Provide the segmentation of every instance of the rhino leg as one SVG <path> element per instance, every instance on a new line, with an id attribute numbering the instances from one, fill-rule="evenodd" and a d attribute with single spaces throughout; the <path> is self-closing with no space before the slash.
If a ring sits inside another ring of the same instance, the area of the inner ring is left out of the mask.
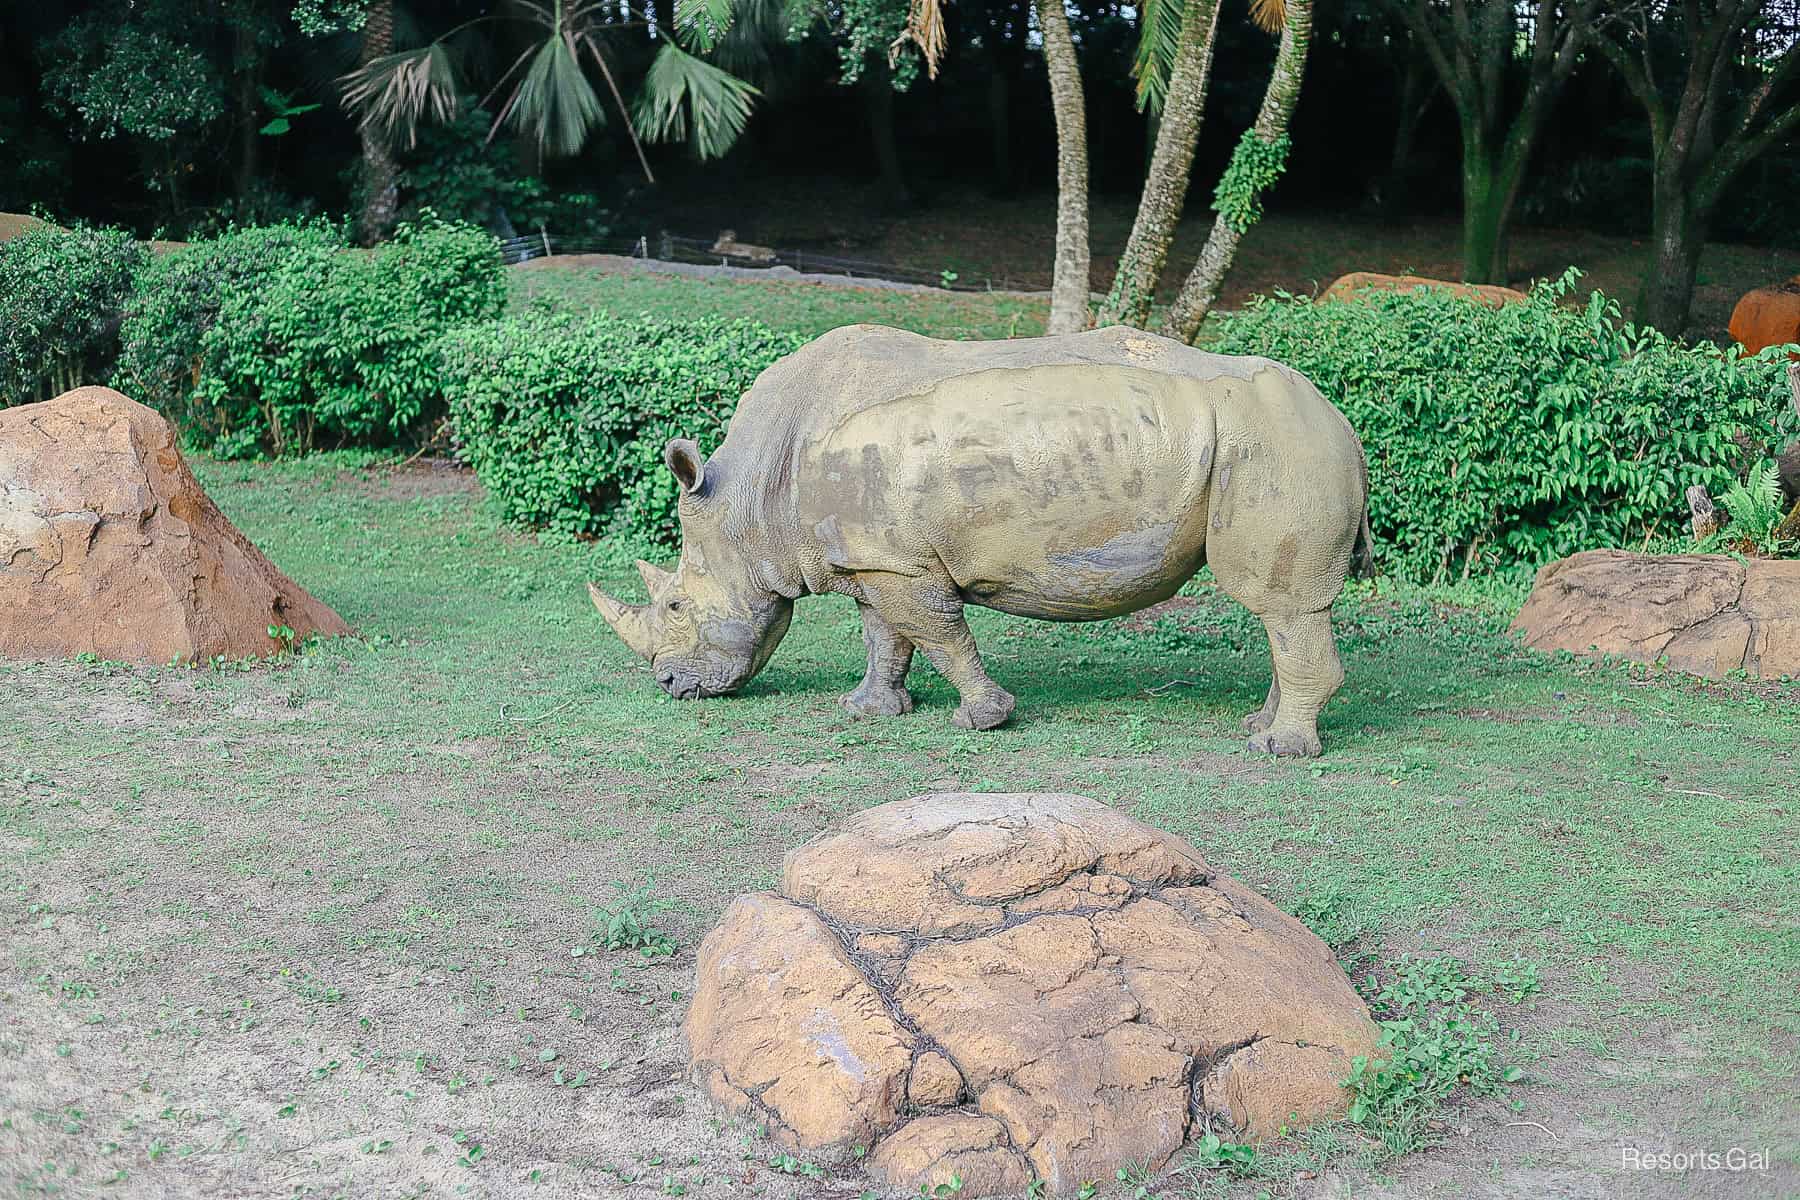
<path id="1" fill-rule="evenodd" d="M 1266 730 L 1273 724 L 1280 702 L 1280 683 L 1278 677 L 1273 678 L 1264 706 L 1244 717 L 1244 727 L 1247 733 L 1260 733 Z"/>
<path id="2" fill-rule="evenodd" d="M 1343 680 L 1344 674 L 1331 629 L 1330 610 L 1298 614 L 1260 613 L 1269 637 L 1275 677 L 1269 697 L 1275 706 L 1271 721 L 1248 738 L 1249 749 L 1281 756 L 1310 757 L 1320 754 L 1321 746 L 1317 731 L 1317 717 Z"/>
<path id="3" fill-rule="evenodd" d="M 896 634 L 921 650 L 939 673 L 958 690 L 960 703 L 953 716 L 953 724 L 963 729 L 986 730 L 1006 723 L 1015 708 L 1015 698 L 991 679 L 985 669 L 972 634 L 965 621 L 962 600 L 949 580 L 933 575 L 914 577 L 868 573 L 856 577 L 865 601 Z"/>
<path id="4" fill-rule="evenodd" d="M 866 673 L 858 688 L 840 698 L 840 706 L 857 716 L 893 716 L 911 712 L 914 706 L 912 698 L 904 686 L 914 651 L 913 643 L 900 635 L 873 606 L 859 601 L 867 659 Z"/>

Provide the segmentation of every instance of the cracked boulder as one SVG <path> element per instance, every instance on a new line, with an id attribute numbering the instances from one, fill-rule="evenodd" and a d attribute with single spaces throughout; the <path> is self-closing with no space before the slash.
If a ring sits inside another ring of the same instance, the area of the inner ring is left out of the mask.
<path id="1" fill-rule="evenodd" d="M 277 570 L 215 507 L 184 462 L 169 424 L 155 412 L 110 389 L 86 386 L 43 403 L 0 409 L 0 656 L 61 659 L 90 653 L 103 659 L 149 663 L 269 655 L 283 647 L 268 631 L 285 625 L 297 638 L 348 633 L 345 621 Z"/>
<path id="2" fill-rule="evenodd" d="M 684 1024 L 695 1079 L 723 1109 L 759 1121 L 790 1151 L 828 1156 L 865 1150 L 868 1169 L 886 1185 L 913 1194 L 961 1178 L 961 1196 L 1016 1194 L 1041 1179 L 1050 1194 L 1068 1194 L 1131 1163 L 1158 1168 L 1201 1131 L 1252 1141 L 1344 1114 L 1350 1060 L 1375 1051 L 1376 1026 L 1325 945 L 1299 922 L 1205 862 L 1190 845 L 1096 801 L 1067 794 L 929 795 L 868 810 L 786 856 L 780 891 L 739 897 L 701 947 L 693 1001 Z"/>
<path id="3" fill-rule="evenodd" d="M 1532 593 L 1513 624 L 1528 646 L 1542 650 L 1609 654 L 1646 664 L 1666 660 L 1670 668 L 1715 679 L 1740 669 L 1757 678 L 1800 677 L 1800 560 L 1741 560 L 1721 555 L 1643 555 L 1615 550 L 1585 551 L 1545 566 L 1538 572 Z"/>

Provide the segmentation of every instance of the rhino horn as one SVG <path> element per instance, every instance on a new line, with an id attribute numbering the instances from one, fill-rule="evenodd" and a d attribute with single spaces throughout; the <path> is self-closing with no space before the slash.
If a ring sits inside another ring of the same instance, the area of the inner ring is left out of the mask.
<path id="1" fill-rule="evenodd" d="M 649 618 L 648 606 L 626 604 L 612 598 L 590 583 L 587 588 L 594 605 L 613 630 L 624 640 L 631 650 L 647 661 L 653 658 L 655 641 Z"/>
<path id="2" fill-rule="evenodd" d="M 667 583 L 672 578 L 672 574 L 642 559 L 637 559 L 635 565 L 646 587 L 654 597 Z"/>

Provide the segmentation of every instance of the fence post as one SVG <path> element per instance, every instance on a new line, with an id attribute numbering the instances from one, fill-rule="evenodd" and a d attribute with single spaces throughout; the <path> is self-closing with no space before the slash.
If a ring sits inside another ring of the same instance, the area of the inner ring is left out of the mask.
<path id="1" fill-rule="evenodd" d="M 542 240 L 545 256 L 547 257 L 552 255 L 550 240 L 544 227 L 540 224 L 540 236 Z"/>

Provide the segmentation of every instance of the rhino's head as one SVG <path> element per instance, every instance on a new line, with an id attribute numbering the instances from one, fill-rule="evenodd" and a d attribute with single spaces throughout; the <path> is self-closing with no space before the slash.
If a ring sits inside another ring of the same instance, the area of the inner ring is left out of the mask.
<path id="1" fill-rule="evenodd" d="M 793 602 L 756 580 L 742 531 L 727 529 L 731 502 L 719 496 L 693 441 L 676 438 L 665 448 L 665 459 L 680 485 L 679 515 L 683 538 L 682 557 L 673 573 L 639 560 L 637 566 L 651 597 L 649 604 L 626 605 L 589 584 L 590 596 L 603 617 L 635 653 L 650 662 L 659 685 L 678 699 L 710 697 L 734 691 L 762 669 L 788 630 Z"/>

